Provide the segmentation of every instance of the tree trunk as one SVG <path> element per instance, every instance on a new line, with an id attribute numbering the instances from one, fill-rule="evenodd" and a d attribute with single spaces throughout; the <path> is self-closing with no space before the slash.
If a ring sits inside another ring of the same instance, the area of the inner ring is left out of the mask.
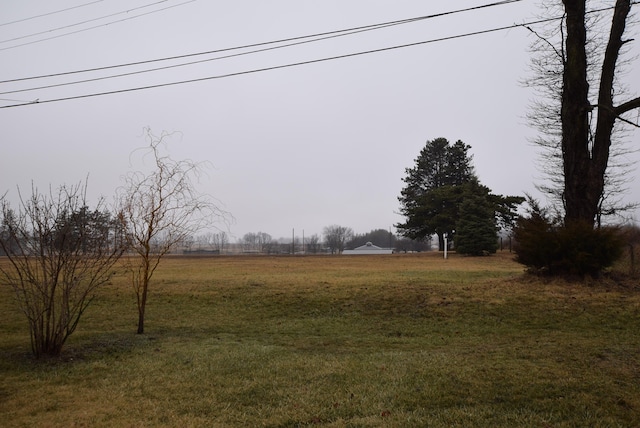
<path id="1" fill-rule="evenodd" d="M 562 149 L 565 185 L 565 220 L 569 222 L 577 220 L 584 220 L 593 224 L 601 191 L 598 191 L 598 178 L 591 173 L 591 163 L 589 145 L 589 116 L 591 108 L 588 98 L 589 85 L 587 78 L 586 34 L 585 17 L 585 0 L 562 0 L 565 6 L 567 31 L 566 42 L 566 54 L 563 77 L 563 84 L 561 112 L 562 130 Z"/>
<path id="2" fill-rule="evenodd" d="M 613 100 L 615 73 L 620 50 L 624 42 L 622 41 L 627 17 L 630 11 L 630 0 L 617 0 L 610 31 L 609 40 L 606 48 L 602 66 L 598 99 L 598 116 L 592 152 L 593 166 L 593 175 L 599 178 L 600 194 L 604 191 L 605 177 L 610 154 L 611 138 L 618 113 L 614 107 Z"/>
<path id="3" fill-rule="evenodd" d="M 144 307 L 140 307 L 142 308 L 139 308 L 139 314 L 137 330 L 137 334 L 144 334 Z"/>
<path id="4" fill-rule="evenodd" d="M 144 257 L 144 265 L 142 275 L 139 279 L 142 283 L 137 292 L 138 308 L 139 315 L 138 320 L 137 334 L 144 334 L 144 325 L 146 304 L 148 293 L 148 287 L 150 279 L 150 275 L 149 253 L 147 252 Z"/>
<path id="5" fill-rule="evenodd" d="M 143 283 L 138 307 L 139 315 L 138 321 L 137 334 L 144 334 L 144 324 L 146 304 L 147 297 L 148 291 L 148 284 L 149 282 L 146 271 L 143 279 Z"/>
<path id="6" fill-rule="evenodd" d="M 589 117 L 593 109 L 588 100 L 589 85 L 587 75 L 587 30 L 585 20 L 586 0 L 563 0 L 566 14 L 566 55 L 564 67 L 561 114 L 562 130 L 562 150 L 565 185 L 564 193 L 565 211 L 565 223 L 574 222 L 584 222 L 593 225 L 597 215 L 604 190 L 606 170 L 608 165 L 613 128 L 618 115 L 634 106 L 634 102 L 617 108 L 613 104 L 613 89 L 616 66 L 620 50 L 623 44 L 622 38 L 630 8 L 630 0 L 617 0 L 607 46 L 602 64 L 597 110 L 598 119 L 594 136 L 590 135 Z"/>

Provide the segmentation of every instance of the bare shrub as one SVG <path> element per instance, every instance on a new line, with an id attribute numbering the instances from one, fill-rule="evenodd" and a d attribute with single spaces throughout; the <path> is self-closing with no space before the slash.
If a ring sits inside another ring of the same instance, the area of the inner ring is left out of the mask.
<path id="1" fill-rule="evenodd" d="M 51 189 L 48 194 L 41 193 L 33 186 L 31 196 L 27 199 L 20 198 L 18 210 L 12 209 L 5 196 L 1 199 L 2 223 L 0 230 L 0 246 L 9 263 L 0 264 L 0 283 L 12 287 L 17 302 L 29 321 L 32 352 L 37 357 L 44 355 L 59 356 L 67 338 L 73 333 L 94 296 L 96 288 L 108 282 L 112 273 L 112 268 L 123 252 L 122 240 L 118 237 L 118 229 L 101 200 L 93 211 L 88 208 L 86 198 L 86 184 L 69 187 L 63 185 L 55 194 Z"/>

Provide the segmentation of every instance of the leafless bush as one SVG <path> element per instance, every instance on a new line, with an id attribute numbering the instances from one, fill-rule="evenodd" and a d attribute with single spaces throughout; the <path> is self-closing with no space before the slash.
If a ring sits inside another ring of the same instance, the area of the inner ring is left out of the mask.
<path id="1" fill-rule="evenodd" d="M 67 338 L 74 332 L 83 314 L 93 298 L 96 288 L 108 282 L 112 273 L 112 268 L 122 253 L 123 247 L 116 224 L 106 210 L 102 199 L 94 210 L 88 209 L 86 198 L 86 183 L 70 187 L 61 186 L 56 193 L 50 189 L 48 194 L 41 193 L 33 186 L 31 196 L 25 200 L 21 195 L 18 210 L 12 209 L 5 196 L 1 198 L 2 222 L 0 229 L 0 247 L 9 262 L 0 264 L 0 282 L 14 290 L 16 300 L 29 322 L 32 351 L 37 358 L 43 355 L 59 355 Z"/>

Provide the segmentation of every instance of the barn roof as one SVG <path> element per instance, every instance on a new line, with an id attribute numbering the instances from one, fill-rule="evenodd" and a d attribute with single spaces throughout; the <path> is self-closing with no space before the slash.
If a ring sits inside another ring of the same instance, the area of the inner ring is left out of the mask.
<path id="1" fill-rule="evenodd" d="M 343 254 L 347 255 L 366 254 L 392 254 L 394 249 L 386 248 L 382 248 L 372 244 L 371 242 L 368 242 L 364 245 L 356 248 L 352 250 L 343 250 Z"/>

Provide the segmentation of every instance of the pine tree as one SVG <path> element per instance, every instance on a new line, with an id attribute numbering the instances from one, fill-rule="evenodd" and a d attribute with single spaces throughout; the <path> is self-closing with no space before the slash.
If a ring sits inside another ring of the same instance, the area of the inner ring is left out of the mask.
<path id="1" fill-rule="evenodd" d="M 465 188 L 464 196 L 459 208 L 459 215 L 455 238 L 455 249 L 457 253 L 474 256 L 486 255 L 491 254 L 496 252 L 498 247 L 496 221 L 495 216 L 496 210 L 495 205 L 491 200 L 491 196 L 487 187 L 481 186 L 476 180 L 472 180 Z"/>
<path id="2" fill-rule="evenodd" d="M 487 187 L 481 185 L 475 175 L 469 152 L 470 146 L 458 141 L 452 145 L 444 137 L 427 142 L 415 162 L 415 167 L 406 169 L 407 176 L 403 180 L 406 184 L 398 198 L 401 205 L 400 212 L 407 220 L 395 226 L 404 237 L 416 240 L 424 239 L 434 234 L 438 235 L 439 251 L 444 250 L 444 235 L 455 242 L 456 234 L 460 233 L 460 221 L 464 221 L 464 217 L 476 215 L 478 219 L 473 221 L 487 223 L 481 229 L 485 235 L 482 251 L 496 252 L 497 246 L 496 230 L 498 226 L 509 229 L 517 216 L 515 211 L 518 205 L 525 201 L 523 197 L 494 195 Z M 472 211 L 473 206 L 467 207 L 468 213 L 461 211 L 463 202 L 477 194 L 482 197 L 478 206 L 483 206 L 486 212 L 479 214 Z M 493 251 L 488 241 L 492 241 L 496 247 Z M 470 230 L 468 234 L 477 232 Z"/>
<path id="3" fill-rule="evenodd" d="M 406 218 L 406 222 L 396 225 L 402 235 L 411 239 L 423 239 L 434 234 L 438 234 L 440 251 L 444 249 L 444 234 L 453 237 L 454 233 L 460 194 L 459 186 L 475 178 L 471 156 L 467 153 L 471 147 L 459 140 L 451 146 L 446 138 L 437 138 L 427 142 L 416 159 L 414 168 L 406 168 L 407 176 L 402 180 L 406 183 L 398 199 L 401 205 L 400 211 Z"/>

